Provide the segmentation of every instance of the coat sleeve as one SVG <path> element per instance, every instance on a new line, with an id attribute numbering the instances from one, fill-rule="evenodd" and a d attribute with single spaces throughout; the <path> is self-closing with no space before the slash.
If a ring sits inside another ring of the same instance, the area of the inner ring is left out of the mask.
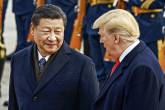
<path id="1" fill-rule="evenodd" d="M 91 110 L 92 105 L 96 98 L 99 92 L 99 85 L 96 75 L 95 66 L 93 62 L 91 61 L 86 61 L 86 63 L 85 63 L 81 73 L 80 81 L 79 94 L 79 110 Z"/>
<path id="2" fill-rule="evenodd" d="M 141 67 L 136 68 L 128 79 L 128 83 L 126 87 L 126 93 L 124 99 L 125 99 L 124 102 L 123 107 L 125 108 L 122 110 L 158 110 L 160 99 L 159 100 L 160 90 L 160 85 L 158 77 L 155 74 L 152 70 L 151 68 L 145 66 L 141 66 Z"/>
<path id="3" fill-rule="evenodd" d="M 13 75 L 13 71 L 12 73 L 13 69 L 13 62 L 14 62 L 12 58 L 11 65 L 11 70 L 10 79 L 9 92 L 9 101 L 8 110 L 19 110 L 16 98 L 15 90 L 14 86 Z"/>

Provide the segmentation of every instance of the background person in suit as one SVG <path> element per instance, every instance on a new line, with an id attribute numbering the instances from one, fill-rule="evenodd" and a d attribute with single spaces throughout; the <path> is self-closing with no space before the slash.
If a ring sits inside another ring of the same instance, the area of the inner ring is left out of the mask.
<path id="1" fill-rule="evenodd" d="M 70 49 L 64 41 L 64 27 L 66 24 L 66 17 L 63 11 L 57 6 L 52 5 L 48 4 L 37 8 L 32 17 L 32 23 L 31 30 L 34 40 L 35 44 L 24 49 L 15 54 L 11 62 L 11 74 L 9 96 L 9 110 L 71 110 L 90 110 L 92 103 L 95 99 L 98 93 L 98 84 L 94 64 L 91 59 L 86 56 L 79 53 L 74 50 Z"/>
<path id="2" fill-rule="evenodd" d="M 106 13 L 100 17 L 96 20 L 93 26 L 95 28 L 99 28 L 99 32 L 101 36 L 101 41 L 106 49 L 106 50 L 112 57 L 116 62 L 115 66 L 113 67 L 108 79 L 105 84 L 101 90 L 99 95 L 94 105 L 93 110 L 165 110 L 165 104 L 164 106 L 165 98 L 165 81 L 164 76 L 157 59 L 150 49 L 146 46 L 144 42 L 138 39 L 140 35 L 139 28 L 138 24 L 134 17 L 127 11 L 120 9 L 116 9 Z"/>

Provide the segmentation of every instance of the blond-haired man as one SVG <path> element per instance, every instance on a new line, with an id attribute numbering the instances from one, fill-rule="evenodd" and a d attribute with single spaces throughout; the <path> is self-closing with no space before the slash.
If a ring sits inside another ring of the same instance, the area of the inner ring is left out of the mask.
<path id="1" fill-rule="evenodd" d="M 165 101 L 165 86 L 163 73 L 158 62 L 156 58 L 149 48 L 143 42 L 138 39 L 140 35 L 139 28 L 138 24 L 132 15 L 128 12 L 124 10 L 119 9 L 115 9 L 106 13 L 97 19 L 94 24 L 92 28 L 99 28 L 99 33 L 101 37 L 100 39 L 101 43 L 103 43 L 106 50 L 112 57 L 116 61 L 115 68 L 113 68 L 109 75 L 109 77 L 105 83 L 95 103 L 94 102 L 93 110 L 165 110 L 165 105 L 163 104 Z"/>

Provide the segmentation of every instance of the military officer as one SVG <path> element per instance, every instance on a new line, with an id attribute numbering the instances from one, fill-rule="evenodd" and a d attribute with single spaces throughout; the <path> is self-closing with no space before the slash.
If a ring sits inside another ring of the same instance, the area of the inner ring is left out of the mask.
<path id="1" fill-rule="evenodd" d="M 65 31 L 64 35 L 65 33 L 64 40 L 69 44 L 72 32 L 73 24 L 76 16 L 75 7 L 77 5 L 77 1 L 79 0 L 46 0 L 45 4 L 46 3 L 49 4 L 53 4 L 58 6 L 66 13 L 67 17 L 67 22 L 68 20 L 66 27 L 65 26 Z"/>
<path id="2" fill-rule="evenodd" d="M 159 39 L 163 39 L 163 37 L 164 37 L 162 32 L 163 22 L 165 22 L 163 18 L 163 14 L 164 0 L 127 0 L 126 6 L 129 11 L 134 15 L 136 19 L 139 24 L 140 32 L 141 32 L 140 39 L 144 41 L 147 45 L 154 53 L 156 56 L 157 57 L 158 57 L 158 53 L 157 42 Z"/>
<path id="3" fill-rule="evenodd" d="M 90 52 L 90 56 L 93 60 L 95 64 L 96 68 L 97 76 L 100 81 L 101 81 L 107 77 L 107 73 L 106 71 L 110 72 L 109 71 L 111 70 L 107 70 L 106 64 L 107 63 L 103 60 L 105 51 L 102 45 L 101 43 L 100 45 L 100 40 L 98 32 L 98 30 L 96 30 L 92 29 L 92 26 L 94 22 L 99 16 L 108 11 L 114 9 L 113 4 L 114 0 L 90 0 L 89 3 L 90 3 L 87 11 L 86 18 L 85 17 L 86 21 L 86 31 L 88 36 L 89 42 Z M 112 67 L 107 68 L 109 69 Z"/>
<path id="4" fill-rule="evenodd" d="M 13 7 L 12 10 L 15 15 L 16 24 L 17 32 L 17 43 L 16 48 L 14 52 L 14 53 L 30 45 L 32 43 L 27 42 L 27 38 L 29 31 L 31 21 L 31 17 L 33 12 L 35 8 L 35 5 L 34 0 L 13 0 L 13 5 L 12 3 Z M 13 54 L 12 52 L 8 57 L 7 55 L 7 60 L 11 60 L 10 59 Z"/>

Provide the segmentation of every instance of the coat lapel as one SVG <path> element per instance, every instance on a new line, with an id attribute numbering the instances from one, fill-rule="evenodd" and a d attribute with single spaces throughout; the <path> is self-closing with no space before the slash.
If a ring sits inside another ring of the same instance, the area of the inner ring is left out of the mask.
<path id="1" fill-rule="evenodd" d="M 34 45 L 33 45 L 27 48 L 27 54 L 25 54 L 24 59 L 23 59 L 25 63 L 26 61 L 26 65 L 24 64 L 23 63 L 24 67 L 22 67 L 26 69 L 23 69 L 27 71 L 24 71 L 25 75 L 25 78 L 29 86 L 32 91 L 36 88 L 37 84 L 36 80 L 35 79 L 35 74 L 33 68 L 34 67 L 30 65 L 33 65 L 32 55 L 33 57 L 32 52 L 32 50 Z"/>
<path id="2" fill-rule="evenodd" d="M 113 74 L 112 76 L 109 76 L 102 89 L 98 98 L 99 99 L 104 95 L 113 82 L 119 77 L 121 76 L 119 75 L 123 75 L 122 74 L 123 65 L 122 62 Z"/>
<path id="3" fill-rule="evenodd" d="M 108 78 L 103 87 L 101 91 L 97 100 L 95 101 L 97 101 L 104 96 L 104 94 L 108 91 L 108 87 L 109 89 L 110 87 L 113 83 L 114 82 L 119 78 L 120 78 L 120 75 L 121 77 L 123 73 L 124 75 L 123 71 L 131 62 L 136 55 L 141 51 L 143 51 L 146 47 L 146 46 L 143 41 L 140 41 L 140 43 L 127 55 L 116 70 L 111 77 Z"/>
<path id="4" fill-rule="evenodd" d="M 49 65 L 47 69 L 43 75 L 41 79 L 38 84 L 37 88 L 35 89 L 34 94 L 35 94 L 41 90 L 47 83 L 48 85 L 48 83 L 52 78 L 56 78 L 55 77 L 64 66 L 69 61 L 69 57 L 68 55 L 70 52 L 70 48 L 68 48 L 68 45 L 64 43 L 63 45 L 55 57 Z"/>

